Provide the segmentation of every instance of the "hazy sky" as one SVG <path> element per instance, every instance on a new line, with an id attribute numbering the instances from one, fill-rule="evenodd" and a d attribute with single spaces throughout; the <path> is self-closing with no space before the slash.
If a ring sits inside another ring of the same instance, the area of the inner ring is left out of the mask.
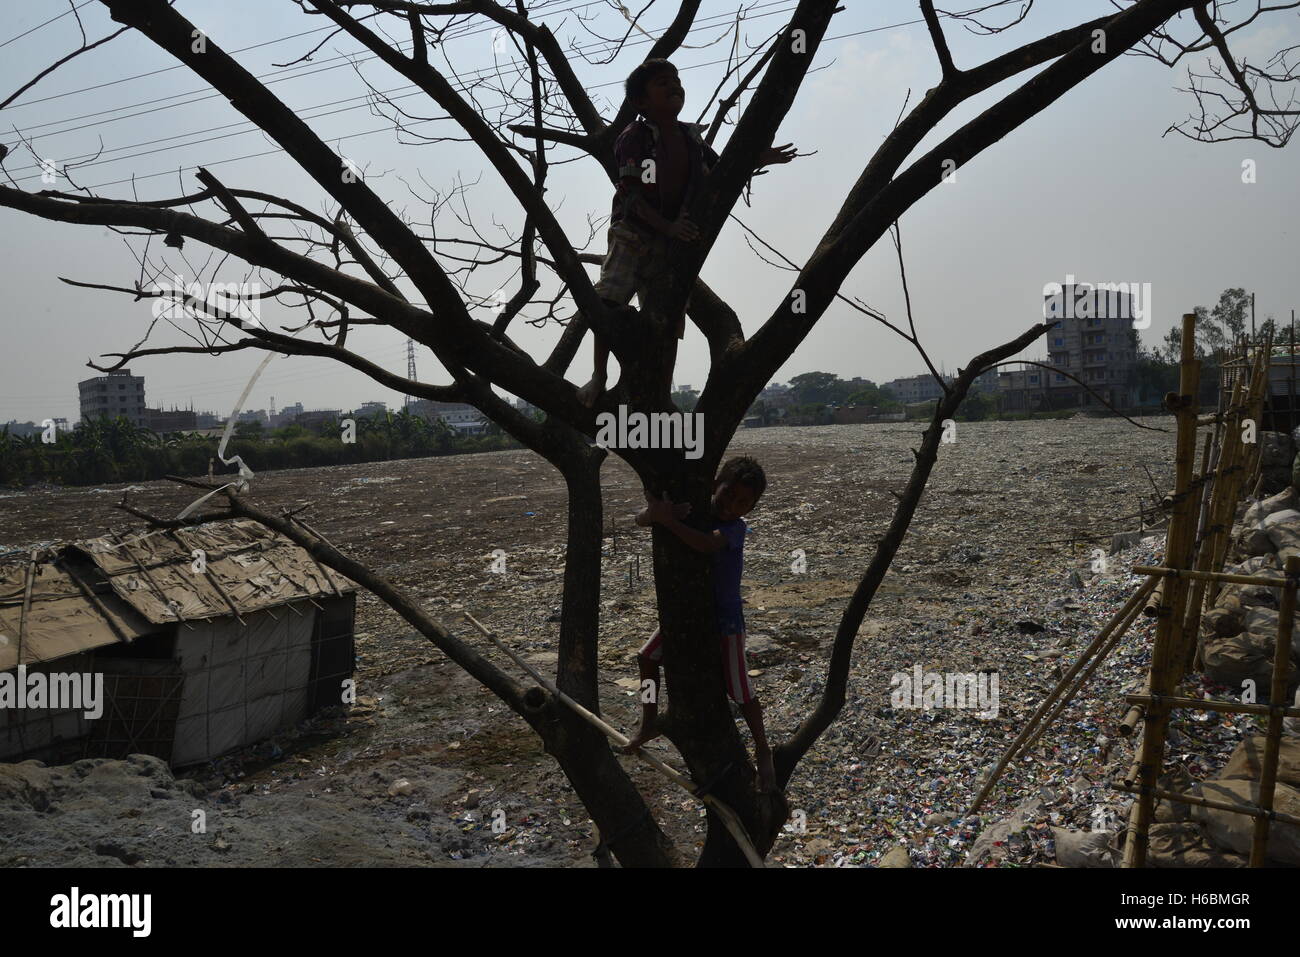
<path id="1" fill-rule="evenodd" d="M 1257 293 L 1257 315 L 1287 319 L 1300 302 L 1294 228 L 1300 204 L 1295 153 L 1247 141 L 1205 146 L 1164 131 L 1193 108 L 1184 67 L 1174 72 L 1149 59 L 1125 56 L 986 152 L 907 212 L 901 224 L 913 305 L 926 348 L 949 372 L 990 346 L 1013 337 L 1041 317 L 1043 286 L 1071 274 L 1084 281 L 1151 283 L 1154 319 L 1143 341 L 1155 342 L 1193 306 L 1214 304 L 1223 288 L 1238 286 Z M 162 198 L 195 191 L 194 166 L 207 165 L 228 185 L 272 192 L 322 210 L 324 194 L 221 98 L 141 36 L 129 33 L 69 64 L 0 113 L 0 140 L 14 150 L 4 165 L 25 189 L 41 190 L 40 166 L 18 143 L 20 130 L 42 158 L 64 163 L 104 150 L 102 157 L 74 173 L 76 182 L 124 198 Z M 914 0 L 847 0 L 777 138 L 814 153 L 756 179 L 752 208 L 738 207 L 740 218 L 797 262 L 808 255 L 910 92 L 913 103 L 938 80 L 938 66 Z M 401 145 L 387 120 L 370 112 L 359 73 L 382 90 L 408 87 L 407 81 L 374 62 L 347 62 L 360 48 L 345 37 L 329 39 L 309 64 L 280 69 L 326 37 L 321 18 L 307 17 L 289 0 L 178 0 L 177 7 L 227 51 L 264 44 L 236 55 L 252 73 L 276 75 L 273 90 L 367 175 L 367 182 L 395 207 L 427 222 L 428 210 L 415 195 L 478 181 L 464 199 L 481 231 L 494 239 L 493 218 L 517 231 L 522 219 L 492 170 L 465 144 Z M 78 416 L 76 381 L 92 374 L 86 359 L 133 346 L 150 323 L 149 301 L 61 284 L 58 277 L 130 286 L 139 269 L 125 238 L 102 229 L 52 223 L 0 208 L 1 282 L 0 421 Z M 813 369 L 883 381 L 924 369 L 912 347 L 859 313 L 837 303 L 779 374 L 779 380 Z M 227 415 L 262 354 L 167 356 L 134 361 L 150 406 L 189 405 Z M 401 396 L 327 360 L 280 357 L 271 362 L 245 407 L 302 402 L 306 408 L 349 408 L 372 398 L 400 406 Z M 734 224 L 727 226 L 705 269 L 704 278 L 735 307 L 747 332 L 757 329 L 789 287 L 789 276 L 757 259 Z M 1112 10 L 1108 0 L 1040 0 L 1025 23 L 1003 36 L 979 37 L 947 24 L 957 65 L 967 68 L 1029 40 Z M 709 45 L 736 4 L 706 0 L 691 45 L 674 56 L 688 93 L 683 118 L 693 120 L 721 76 L 726 44 Z M 552 168 L 548 195 L 572 237 L 586 238 L 588 217 L 607 215 L 611 188 L 594 162 L 585 159 Z M 78 43 L 76 24 L 70 15 L 0 48 L 0 100 Z M 893 246 L 885 239 L 859 264 L 843 290 L 906 322 Z M 1300 42 L 1300 19 L 1291 11 L 1271 16 L 1234 38 L 1234 50 L 1258 63 L 1279 48 Z M 598 13 L 606 36 L 622 21 L 603 4 L 564 0 L 543 5 L 560 40 L 594 44 L 575 14 Z M 68 8 L 63 0 L 8 0 L 0 5 L 0 44 Z M 645 54 L 646 40 L 607 65 L 578 64 L 579 75 L 596 96 L 616 98 L 627 71 Z M 494 55 L 492 32 L 479 25 L 447 41 L 446 54 L 463 72 L 489 67 Z M 405 374 L 405 339 L 396 332 L 360 328 L 349 343 L 375 362 Z M 675 381 L 703 385 L 708 349 L 689 323 Z M 747 33 L 755 44 L 780 26 L 793 1 L 753 3 Z M 511 333 L 542 356 L 559 333 L 555 326 L 536 330 L 517 320 Z M 115 28 L 100 2 L 80 10 L 92 40 Z M 667 24 L 675 5 L 661 1 L 642 20 L 652 34 Z M 993 102 L 986 94 L 936 131 L 943 136 Z M 436 221 L 441 237 L 468 235 L 449 208 Z M 446 382 L 427 350 L 416 355 L 422 380 Z M 262 315 L 268 325 L 300 321 L 304 313 L 270 306 Z M 590 370 L 589 337 L 569 376 L 583 382 Z M 440 112 L 419 96 L 400 102 L 423 118 Z M 181 334 L 160 325 L 150 344 L 181 344 Z M 487 272 L 474 289 L 489 297 L 503 274 Z M 202 264 L 208 252 L 191 240 L 183 250 L 191 264 Z M 1244 159 L 1257 162 L 1257 183 L 1241 182 Z M 445 119 L 416 127 L 444 132 Z M 231 268 L 221 278 L 238 282 L 243 272 Z M 191 277 L 183 258 L 169 260 Z"/>

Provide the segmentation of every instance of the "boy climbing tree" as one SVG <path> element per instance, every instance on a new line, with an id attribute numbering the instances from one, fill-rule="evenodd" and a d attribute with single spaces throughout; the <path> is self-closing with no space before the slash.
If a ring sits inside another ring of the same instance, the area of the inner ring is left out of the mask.
<path id="1" fill-rule="evenodd" d="M 666 59 L 649 59 L 634 69 L 625 82 L 628 100 L 636 105 L 640 117 L 627 125 L 615 142 L 614 154 L 620 175 L 610 216 L 606 254 L 595 290 L 610 307 L 626 306 L 635 292 L 643 304 L 642 289 L 653 283 L 665 267 L 669 241 L 695 242 L 700 231 L 681 210 L 688 206 L 705 173 L 717 162 L 718 156 L 702 138 L 698 127 L 677 121 L 686 97 L 676 67 Z M 581 402 L 591 408 L 606 386 L 609 345 L 597 334 L 594 343 L 594 369 L 592 379 L 578 391 Z M 798 154 L 792 144 L 767 148 L 755 168 L 788 163 Z M 685 314 L 677 315 L 677 339 L 684 336 Z"/>
<path id="2" fill-rule="evenodd" d="M 672 502 L 666 495 L 659 500 L 647 494 L 647 504 L 635 521 L 644 528 L 659 523 L 691 548 L 711 556 L 715 622 L 722 647 L 722 662 L 727 693 L 739 706 L 754 739 L 760 790 L 768 793 L 777 787 L 771 751 L 766 739 L 761 705 L 750 684 L 745 653 L 745 627 L 740 587 L 743 564 L 743 549 L 747 526 L 742 518 L 754 508 L 766 488 L 765 474 L 758 462 L 749 456 L 731 458 L 718 473 L 711 502 L 712 519 L 708 533 L 689 527 L 680 520 L 690 514 L 690 504 Z M 659 668 L 663 655 L 663 636 L 658 628 L 638 653 L 643 705 L 640 729 L 623 750 L 631 754 L 657 735 Z"/>

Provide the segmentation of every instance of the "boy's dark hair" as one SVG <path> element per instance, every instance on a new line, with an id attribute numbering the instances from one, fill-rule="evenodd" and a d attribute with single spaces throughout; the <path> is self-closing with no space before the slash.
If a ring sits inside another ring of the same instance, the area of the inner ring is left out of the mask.
<path id="1" fill-rule="evenodd" d="M 747 456 L 739 456 L 731 459 L 724 464 L 718 473 L 715 480 L 716 484 L 729 483 L 741 484 L 751 489 L 755 494 L 756 500 L 765 492 L 767 481 L 764 471 L 761 466 L 754 458 Z"/>
<path id="2" fill-rule="evenodd" d="M 669 60 L 661 58 L 653 58 L 645 61 L 636 67 L 627 78 L 625 85 L 626 96 L 633 104 L 638 104 L 644 99 L 650 82 L 659 74 L 666 71 L 678 72 L 676 68 Z"/>

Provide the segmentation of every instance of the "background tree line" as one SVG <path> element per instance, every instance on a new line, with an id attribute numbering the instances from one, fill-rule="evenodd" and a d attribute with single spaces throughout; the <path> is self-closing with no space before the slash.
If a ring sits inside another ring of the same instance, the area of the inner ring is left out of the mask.
<path id="1" fill-rule="evenodd" d="M 85 420 L 71 430 L 55 433 L 53 442 L 44 442 L 41 430 L 29 435 L 12 434 L 9 425 L 0 427 L 0 485 L 21 486 L 42 483 L 80 485 L 158 479 L 170 474 L 205 475 L 216 458 L 220 439 L 188 432 L 161 436 L 122 417 Z M 355 418 L 355 441 L 343 442 L 342 420 L 306 426 L 298 423 L 270 430 L 258 422 L 236 424 L 225 457 L 239 456 L 255 471 L 360 463 L 516 448 L 521 445 L 490 423 L 482 436 L 462 435 L 441 419 L 429 420 L 403 410 Z"/>

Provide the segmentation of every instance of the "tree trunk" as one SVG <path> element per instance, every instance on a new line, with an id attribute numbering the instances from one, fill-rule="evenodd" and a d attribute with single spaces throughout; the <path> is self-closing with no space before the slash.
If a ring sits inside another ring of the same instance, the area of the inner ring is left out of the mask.
<path id="1" fill-rule="evenodd" d="M 757 793 L 753 766 L 730 709 L 725 689 L 721 638 L 714 621 L 710 557 L 690 549 L 669 532 L 656 528 L 654 536 L 654 564 L 660 624 L 663 631 L 666 714 L 661 697 L 662 730 L 683 756 L 693 781 L 736 812 L 759 853 L 766 853 L 785 818 L 785 802 L 778 797 L 762 797 Z M 702 466 L 680 467 L 660 475 L 652 490 L 666 490 L 674 501 L 690 501 L 692 509 L 691 525 L 708 530 L 714 463 L 705 458 Z M 745 857 L 719 818 L 710 811 L 707 817 L 707 836 L 698 866 L 748 866 Z"/>
<path id="2" fill-rule="evenodd" d="M 607 737 L 557 700 L 549 716 L 539 724 L 547 751 L 556 758 L 599 830 L 603 841 L 624 867 L 672 866 L 674 850 L 616 756 Z M 568 489 L 568 529 L 556 687 L 592 711 L 599 714 L 597 654 L 600 622 L 601 551 L 603 524 L 599 470 L 604 456 L 596 453 L 583 454 L 578 465 L 566 464 L 563 469 Z"/>

